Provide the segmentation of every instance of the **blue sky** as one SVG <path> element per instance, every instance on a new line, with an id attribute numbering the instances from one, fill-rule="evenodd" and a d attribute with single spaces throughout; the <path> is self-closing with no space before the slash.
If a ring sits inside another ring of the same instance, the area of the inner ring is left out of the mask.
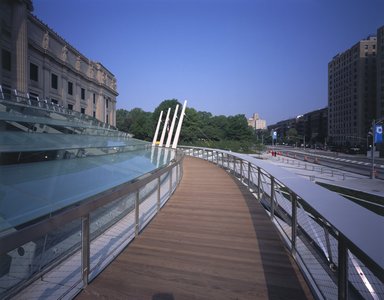
<path id="1" fill-rule="evenodd" d="M 201 111 L 207 111 L 215 115 L 227 115 L 244 114 L 249 118 L 255 111 L 270 124 L 327 106 L 327 65 L 334 55 L 345 50 L 370 34 L 375 34 L 378 27 L 384 26 L 384 0 L 79 0 L 34 0 L 34 14 L 83 54 L 93 60 L 99 61 L 116 76 L 118 89 L 117 108 L 131 109 L 137 107 L 152 112 L 163 100 L 176 98 L 181 102 L 187 98 L 189 106 Z"/>

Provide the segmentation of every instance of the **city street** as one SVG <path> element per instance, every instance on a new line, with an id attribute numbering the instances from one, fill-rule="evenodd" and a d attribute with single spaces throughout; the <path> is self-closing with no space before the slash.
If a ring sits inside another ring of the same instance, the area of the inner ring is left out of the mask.
<path id="1" fill-rule="evenodd" d="M 372 159 L 359 155 L 351 155 L 335 152 L 310 149 L 303 149 L 281 146 L 268 146 L 269 151 L 276 151 L 280 155 L 324 166 L 344 171 L 355 173 L 360 175 L 371 176 L 372 172 Z M 375 157 L 374 162 L 375 177 L 378 179 L 384 179 L 384 159 Z"/>

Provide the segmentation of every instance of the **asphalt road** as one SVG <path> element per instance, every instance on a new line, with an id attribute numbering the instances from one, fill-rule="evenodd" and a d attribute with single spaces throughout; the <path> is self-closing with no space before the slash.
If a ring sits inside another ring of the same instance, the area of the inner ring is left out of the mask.
<path id="1" fill-rule="evenodd" d="M 289 147 L 279 146 L 270 146 L 269 150 L 278 152 L 282 155 L 313 163 L 338 169 L 362 175 L 370 176 L 372 172 L 372 159 L 358 155 L 351 155 L 334 152 L 318 150 L 306 149 L 307 150 Z M 384 159 L 375 158 L 375 175 L 377 179 L 384 179 Z"/>

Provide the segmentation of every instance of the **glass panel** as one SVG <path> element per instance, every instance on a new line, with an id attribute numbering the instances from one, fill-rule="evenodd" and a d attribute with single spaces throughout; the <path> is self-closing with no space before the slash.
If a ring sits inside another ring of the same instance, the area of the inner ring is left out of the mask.
<path id="1" fill-rule="evenodd" d="M 144 228 L 157 212 L 157 191 L 158 183 L 157 185 L 158 180 L 156 179 L 155 179 L 142 188 L 139 193 L 140 197 L 140 210 L 139 208 L 140 230 Z"/>
<path id="2" fill-rule="evenodd" d="M 90 260 L 91 268 L 90 279 L 96 276 L 116 255 L 124 247 L 133 239 L 135 231 L 135 205 L 136 193 L 132 193 L 122 197 L 118 200 L 99 208 L 90 214 L 90 233 L 92 242 L 90 248 Z"/>
<path id="3" fill-rule="evenodd" d="M 74 254 L 80 248 L 81 232 L 80 220 L 75 220 L 66 224 L 42 237 L 27 243 L 9 252 L 1 257 L 0 272 L 0 298 L 5 295 L 7 291 L 24 282 L 39 272 L 43 272 L 44 276 L 44 281 L 38 280 L 27 288 L 33 289 L 34 284 L 39 285 L 37 292 L 48 299 L 55 291 L 58 287 L 67 286 L 72 286 L 76 280 L 80 280 L 80 269 L 78 259 L 67 258 Z M 54 262 L 59 265 L 51 271 L 44 274 L 44 270 L 51 266 Z M 21 295 L 28 295 L 28 290 L 24 290 Z"/>

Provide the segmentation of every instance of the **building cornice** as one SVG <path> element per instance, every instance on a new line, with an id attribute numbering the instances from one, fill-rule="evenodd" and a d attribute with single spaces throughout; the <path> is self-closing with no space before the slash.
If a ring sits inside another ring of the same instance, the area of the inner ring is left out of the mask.
<path id="1" fill-rule="evenodd" d="M 44 31 L 48 31 L 53 37 L 54 38 L 64 45 L 66 45 L 70 51 L 74 53 L 75 55 L 80 57 L 83 61 L 87 62 L 88 61 L 93 64 L 96 65 L 100 65 L 105 72 L 113 78 L 115 79 L 115 75 L 108 69 L 102 64 L 99 62 L 91 60 L 84 55 L 74 47 L 67 41 L 51 28 L 41 20 L 37 17 L 31 13 L 29 13 L 29 20 L 38 26 Z"/>
<path id="2" fill-rule="evenodd" d="M 35 49 L 40 53 L 59 64 L 63 67 L 66 68 L 71 71 L 75 74 L 80 77 L 87 82 L 95 84 L 97 86 L 102 87 L 109 91 L 111 93 L 116 97 L 118 96 L 118 92 L 109 87 L 108 85 L 101 83 L 95 79 L 89 77 L 85 74 L 75 68 L 70 64 L 61 60 L 55 55 L 50 51 L 41 47 L 41 45 L 40 45 L 33 40 L 29 39 L 29 46 L 30 46 Z"/>

